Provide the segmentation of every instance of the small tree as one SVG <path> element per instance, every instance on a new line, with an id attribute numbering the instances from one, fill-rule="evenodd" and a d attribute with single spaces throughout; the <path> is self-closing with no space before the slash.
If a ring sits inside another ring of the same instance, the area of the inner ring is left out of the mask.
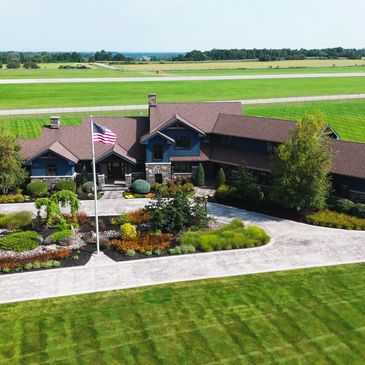
<path id="1" fill-rule="evenodd" d="M 218 171 L 217 175 L 216 184 L 217 188 L 225 183 L 226 179 L 224 171 L 221 167 Z"/>
<path id="2" fill-rule="evenodd" d="M 10 69 L 18 69 L 22 66 L 21 65 L 19 61 L 11 61 L 7 63 L 7 68 Z"/>
<path id="3" fill-rule="evenodd" d="M 250 171 L 246 167 L 242 162 L 237 170 L 232 172 L 232 186 L 236 189 L 237 193 L 237 197 L 243 200 L 251 202 L 256 202 L 262 200 L 263 196 L 263 193 L 258 185 L 253 181 L 253 177 Z"/>
<path id="4" fill-rule="evenodd" d="M 26 178 L 27 174 L 23 166 L 24 161 L 21 155 L 20 150 L 20 146 L 16 142 L 16 138 L 10 135 L 1 133 L 0 138 L 0 188 L 3 194 L 7 194 L 9 190 L 16 188 L 22 184 Z"/>
<path id="5" fill-rule="evenodd" d="M 273 179 L 272 198 L 279 203 L 288 208 L 296 208 L 298 211 L 305 208 L 323 208 L 330 189 L 329 170 L 330 172 L 331 159 L 328 142 L 322 132 L 325 124 L 323 116 L 317 112 L 311 116 L 305 115 L 297 125 L 290 138 L 283 144 L 279 148 L 278 154 L 272 163 Z"/>
<path id="6" fill-rule="evenodd" d="M 87 169 L 85 165 L 83 165 L 80 176 L 81 185 L 82 185 L 88 181 L 88 174 Z"/>
<path id="7" fill-rule="evenodd" d="M 204 186 L 205 184 L 205 174 L 203 166 L 200 162 L 195 176 L 195 185 L 198 186 Z"/>

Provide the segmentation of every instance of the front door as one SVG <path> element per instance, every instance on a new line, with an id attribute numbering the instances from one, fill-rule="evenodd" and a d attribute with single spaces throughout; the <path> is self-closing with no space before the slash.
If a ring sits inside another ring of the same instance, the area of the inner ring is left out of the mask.
<path id="1" fill-rule="evenodd" d="M 108 161 L 107 164 L 107 178 L 110 180 L 124 180 L 125 176 L 125 165 L 124 161 Z"/>

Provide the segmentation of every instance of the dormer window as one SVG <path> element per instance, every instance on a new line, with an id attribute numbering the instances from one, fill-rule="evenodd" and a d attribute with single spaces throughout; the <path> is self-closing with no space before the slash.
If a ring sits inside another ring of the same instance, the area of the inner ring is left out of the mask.
<path id="1" fill-rule="evenodd" d="M 175 137 L 175 149 L 189 149 L 191 145 L 191 142 L 189 137 L 187 136 L 179 136 Z"/>
<path id="2" fill-rule="evenodd" d="M 163 159 L 163 146 L 160 144 L 155 144 L 153 147 L 153 160 L 158 161 L 164 160 Z"/>

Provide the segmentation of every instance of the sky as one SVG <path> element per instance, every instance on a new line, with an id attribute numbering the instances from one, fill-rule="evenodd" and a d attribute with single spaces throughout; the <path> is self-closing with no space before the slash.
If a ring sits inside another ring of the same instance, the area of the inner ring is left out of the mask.
<path id="1" fill-rule="evenodd" d="M 345 48 L 365 48 L 365 0 L 193 0 L 0 0 L 0 50 L 31 51 L 94 51 L 103 49 L 121 52 L 183 52 L 195 49 L 206 50 L 218 48 L 321 48 L 341 46 Z"/>

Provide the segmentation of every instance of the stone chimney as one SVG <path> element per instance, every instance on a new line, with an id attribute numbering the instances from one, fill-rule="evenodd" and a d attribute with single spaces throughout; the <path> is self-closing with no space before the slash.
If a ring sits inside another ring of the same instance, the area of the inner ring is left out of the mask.
<path id="1" fill-rule="evenodd" d="M 59 129 L 60 123 L 60 117 L 58 116 L 51 116 L 50 119 L 50 123 L 51 129 Z"/>
<path id="2" fill-rule="evenodd" d="M 149 107 L 153 107 L 157 106 L 157 95 L 155 94 L 149 94 L 148 97 L 148 105 Z"/>

